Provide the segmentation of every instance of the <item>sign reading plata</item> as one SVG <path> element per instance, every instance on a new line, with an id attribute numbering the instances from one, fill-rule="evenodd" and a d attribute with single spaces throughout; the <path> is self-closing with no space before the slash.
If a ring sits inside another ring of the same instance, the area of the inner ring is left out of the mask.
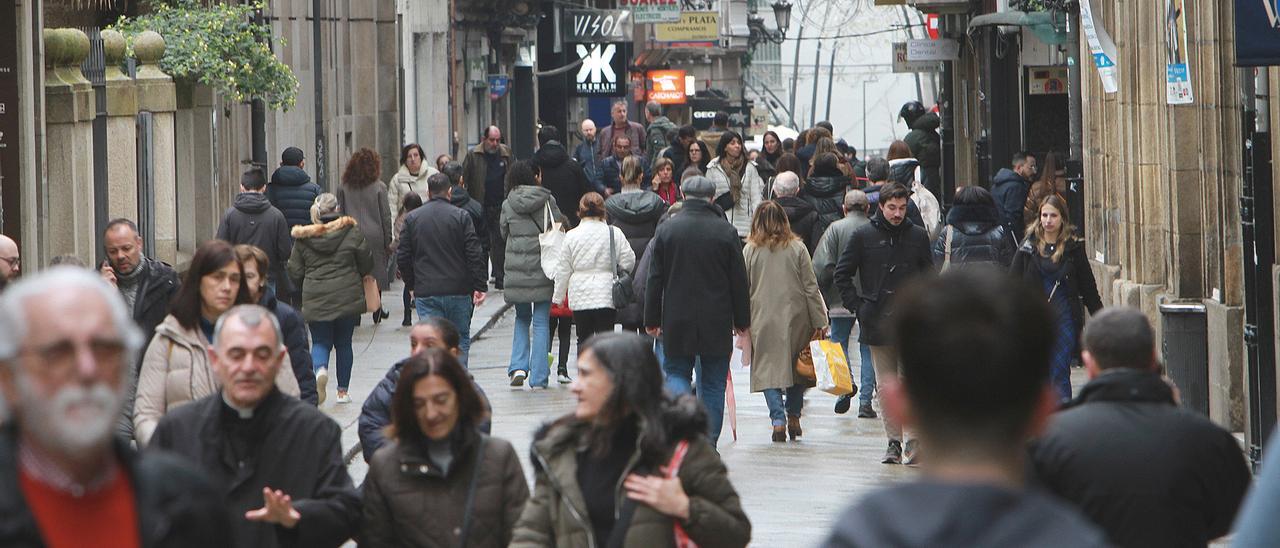
<path id="1" fill-rule="evenodd" d="M 563 40 L 567 42 L 607 42 L 630 41 L 632 36 L 633 26 L 630 12 L 625 10 L 564 10 L 564 21 L 565 35 Z"/>
<path id="2" fill-rule="evenodd" d="M 658 24 L 654 24 L 654 37 L 656 41 L 662 43 L 668 47 L 714 47 L 720 38 L 719 29 L 718 13 L 711 11 L 687 12 L 682 12 L 679 22 Z"/>
<path id="3" fill-rule="evenodd" d="M 619 7 L 630 9 L 634 23 L 641 23 L 639 24 L 674 22 L 680 21 L 681 9 L 679 0 L 619 0 Z"/>
<path id="4" fill-rule="evenodd" d="M 624 44 L 618 43 L 595 43 L 593 44 L 575 44 L 571 46 L 581 63 L 577 70 L 569 72 L 571 80 L 571 94 L 575 96 L 590 96 L 613 97 L 625 95 L 625 84 L 623 79 L 626 75 Z"/>

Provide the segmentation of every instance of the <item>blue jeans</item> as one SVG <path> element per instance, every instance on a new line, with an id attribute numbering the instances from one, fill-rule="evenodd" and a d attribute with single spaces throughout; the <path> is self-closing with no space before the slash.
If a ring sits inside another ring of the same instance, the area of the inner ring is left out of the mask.
<path id="1" fill-rule="evenodd" d="M 352 341 L 354 330 L 359 320 L 359 316 L 349 316 L 327 321 L 313 321 L 308 323 L 312 338 L 312 344 L 311 351 L 314 370 L 327 369 L 331 350 L 336 348 L 338 389 L 345 390 L 349 387 L 350 376 L 353 363 Z"/>
<path id="2" fill-rule="evenodd" d="M 784 426 L 786 416 L 800 417 L 803 408 L 805 387 L 801 385 L 794 385 L 785 389 L 785 407 L 784 403 L 784 389 L 771 388 L 763 390 L 770 418 L 773 426 Z"/>
<path id="3" fill-rule="evenodd" d="M 698 376 L 697 396 L 708 412 L 709 440 L 714 447 L 722 430 L 725 405 L 726 382 L 729 369 L 730 355 L 710 356 L 705 355 L 685 356 L 666 355 L 666 360 L 662 367 L 665 373 L 667 390 L 674 396 L 690 393 L 692 386 L 692 379 L 695 363 L 700 361 L 700 372 Z"/>
<path id="4" fill-rule="evenodd" d="M 529 373 L 528 385 L 532 386 L 547 387 L 549 375 L 549 366 L 546 353 L 542 350 L 549 348 L 551 339 L 550 330 L 550 301 L 534 303 L 518 303 L 513 306 L 516 312 L 516 317 L 512 343 L 511 359 L 508 369 L 508 376 L 518 370 Z M 532 326 L 532 342 L 530 335 L 530 326 Z"/>
<path id="5" fill-rule="evenodd" d="M 474 309 L 471 295 L 446 295 L 445 296 L 415 297 L 415 306 L 420 320 L 432 317 L 438 317 L 450 321 L 459 332 L 460 338 L 461 362 L 465 367 L 468 363 L 469 349 L 471 344 L 470 335 L 470 326 Z"/>
<path id="6" fill-rule="evenodd" d="M 859 343 L 860 359 L 859 367 L 860 371 L 860 377 L 858 384 L 860 403 L 870 405 L 876 385 L 875 371 L 872 365 L 870 347 Z M 850 317 L 831 317 L 830 321 L 831 327 L 830 332 L 831 340 L 840 344 L 844 350 L 852 377 L 854 374 L 852 356 L 849 352 L 849 347 L 851 332 L 856 318 Z"/>

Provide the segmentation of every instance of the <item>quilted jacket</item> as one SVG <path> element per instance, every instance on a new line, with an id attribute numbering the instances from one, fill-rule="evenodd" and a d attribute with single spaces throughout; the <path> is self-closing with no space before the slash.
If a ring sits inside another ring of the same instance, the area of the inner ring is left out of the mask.
<path id="1" fill-rule="evenodd" d="M 566 234 L 554 283 L 553 302 L 562 302 L 567 296 L 572 310 L 586 310 L 613 308 L 612 293 L 614 270 L 610 247 L 610 235 L 613 239 L 619 265 L 624 271 L 632 272 L 636 262 L 635 255 L 624 234 L 619 228 L 610 226 L 596 218 L 584 218 L 577 227 Z"/>

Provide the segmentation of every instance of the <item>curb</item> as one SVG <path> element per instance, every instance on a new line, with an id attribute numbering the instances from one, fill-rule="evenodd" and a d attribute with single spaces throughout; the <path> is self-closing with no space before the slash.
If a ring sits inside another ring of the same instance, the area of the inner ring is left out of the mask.
<path id="1" fill-rule="evenodd" d="M 504 303 L 472 337 L 473 342 L 481 339 L 507 312 L 513 308 L 513 305 L 509 303 Z M 359 441 L 344 453 L 343 460 L 344 465 L 350 465 L 357 454 L 361 453 L 362 449 L 362 444 Z"/>

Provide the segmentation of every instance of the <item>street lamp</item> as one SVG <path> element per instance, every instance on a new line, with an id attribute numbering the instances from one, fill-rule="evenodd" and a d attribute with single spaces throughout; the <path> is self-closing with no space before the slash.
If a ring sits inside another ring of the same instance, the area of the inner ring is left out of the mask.
<path id="1" fill-rule="evenodd" d="M 785 0 L 777 0 L 771 6 L 775 17 L 776 31 L 771 31 L 765 26 L 763 18 L 753 11 L 748 17 L 749 39 L 749 46 L 752 50 L 758 45 L 764 43 L 780 44 L 785 40 L 790 24 L 792 4 Z"/>

